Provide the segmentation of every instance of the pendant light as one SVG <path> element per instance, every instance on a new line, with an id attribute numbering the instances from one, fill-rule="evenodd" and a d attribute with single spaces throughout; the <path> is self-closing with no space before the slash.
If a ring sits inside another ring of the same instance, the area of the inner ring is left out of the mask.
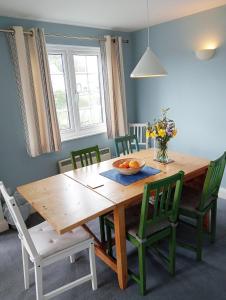
<path id="1" fill-rule="evenodd" d="M 166 70 L 164 68 L 160 63 L 158 59 L 155 54 L 151 51 L 150 47 L 149 26 L 149 0 L 147 0 L 147 16 L 148 30 L 147 28 L 148 34 L 148 45 L 146 50 L 136 66 L 130 76 L 130 77 L 135 78 L 158 77 L 161 76 L 166 76 L 167 74 Z"/>

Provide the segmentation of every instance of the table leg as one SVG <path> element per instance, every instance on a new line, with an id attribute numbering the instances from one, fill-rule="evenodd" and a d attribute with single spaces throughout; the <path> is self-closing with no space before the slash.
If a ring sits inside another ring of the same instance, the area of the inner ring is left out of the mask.
<path id="1" fill-rule="evenodd" d="M 117 206 L 114 210 L 114 218 L 115 238 L 116 253 L 117 263 L 117 269 L 118 279 L 119 285 L 121 289 L 125 289 L 127 286 L 127 281 L 128 275 L 127 264 L 126 243 L 125 219 L 125 208 L 122 206 Z"/>

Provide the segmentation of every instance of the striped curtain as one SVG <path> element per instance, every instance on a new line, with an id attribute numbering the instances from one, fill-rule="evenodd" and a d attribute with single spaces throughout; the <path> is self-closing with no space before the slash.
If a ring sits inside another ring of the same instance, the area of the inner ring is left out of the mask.
<path id="1" fill-rule="evenodd" d="M 32 35 L 24 35 L 23 28 L 19 26 L 13 27 L 15 34 L 8 34 L 8 39 L 10 46 L 13 61 L 15 68 L 17 83 L 20 99 L 20 103 L 25 131 L 27 150 L 31 157 L 35 157 L 42 154 L 58 151 L 61 149 L 61 144 L 60 133 L 57 118 L 55 102 L 52 87 L 49 69 L 48 58 L 43 30 L 38 28 L 31 29 Z"/>
<path id="2" fill-rule="evenodd" d="M 122 48 L 122 37 L 117 37 L 113 39 L 109 36 L 105 36 L 105 41 L 101 41 L 101 51 L 103 71 L 105 101 L 107 132 L 109 138 L 114 138 L 118 136 L 122 136 L 128 133 L 127 117 L 126 106 L 126 96 L 125 89 L 124 70 Z"/>

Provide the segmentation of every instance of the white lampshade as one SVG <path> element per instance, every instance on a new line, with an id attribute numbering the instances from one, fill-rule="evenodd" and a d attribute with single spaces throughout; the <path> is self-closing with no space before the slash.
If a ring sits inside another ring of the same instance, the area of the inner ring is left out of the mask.
<path id="1" fill-rule="evenodd" d="M 147 47 L 147 48 L 143 55 L 134 69 L 130 76 L 130 77 L 135 78 L 153 77 L 166 76 L 167 74 L 166 70 L 163 67 L 160 63 L 158 59 L 155 54 L 151 51 L 150 47 Z"/>

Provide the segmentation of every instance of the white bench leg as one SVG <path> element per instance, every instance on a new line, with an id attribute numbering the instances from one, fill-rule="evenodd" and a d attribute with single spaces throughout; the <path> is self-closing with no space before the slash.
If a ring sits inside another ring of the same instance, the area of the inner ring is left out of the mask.
<path id="1" fill-rule="evenodd" d="M 96 269 L 95 254 L 94 243 L 92 243 L 90 244 L 89 253 L 90 265 L 90 269 L 92 277 L 92 289 L 95 290 L 97 289 L 97 282 Z"/>
<path id="2" fill-rule="evenodd" d="M 35 265 L 35 275 L 36 291 L 36 300 L 42 300 L 44 299 L 43 294 L 43 285 L 42 270 L 42 266 L 40 265 Z"/>
<path id="3" fill-rule="evenodd" d="M 21 241 L 22 253 L 23 269 L 24 278 L 24 282 L 25 290 L 29 289 L 29 261 L 28 254 L 24 246 L 23 247 L 23 243 Z"/>

